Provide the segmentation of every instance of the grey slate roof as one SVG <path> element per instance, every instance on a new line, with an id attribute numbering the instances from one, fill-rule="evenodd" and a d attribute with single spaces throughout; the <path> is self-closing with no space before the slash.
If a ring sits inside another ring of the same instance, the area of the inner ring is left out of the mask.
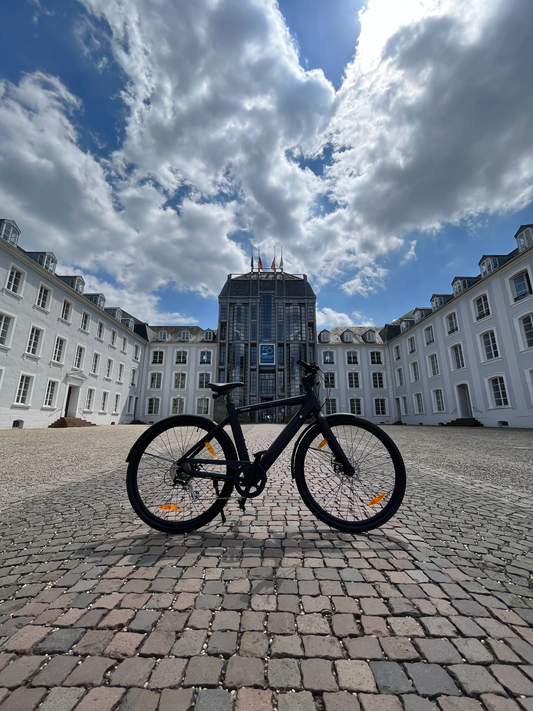
<path id="1" fill-rule="evenodd" d="M 204 329 L 200 327 L 187 325 L 183 326 L 169 326 L 165 325 L 157 326 L 152 326 L 149 327 L 154 334 L 154 337 L 150 339 L 152 342 L 157 340 L 159 332 L 163 330 L 167 332 L 168 336 L 166 341 L 160 341 L 160 343 L 171 343 L 184 345 L 204 343 L 208 345 L 217 342 L 217 331 L 213 329 Z M 185 330 L 189 331 L 190 335 L 189 341 L 181 341 L 181 333 Z M 212 330 L 213 336 L 212 341 L 205 341 L 204 335 L 207 330 Z"/>
<path id="2" fill-rule="evenodd" d="M 323 331 L 329 331 L 330 335 L 330 340 L 329 344 L 323 343 L 319 340 L 319 345 L 327 346 L 328 345 L 342 345 L 348 347 L 358 345 L 372 346 L 385 344 L 381 337 L 380 332 L 383 327 L 373 326 L 344 326 L 342 327 L 334 327 L 331 329 L 322 329 L 319 333 Z M 374 331 L 376 335 L 376 341 L 370 343 L 364 340 L 363 335 L 370 330 Z M 353 336 L 353 343 L 348 343 L 342 341 L 341 336 L 347 330 L 352 332 Z"/>

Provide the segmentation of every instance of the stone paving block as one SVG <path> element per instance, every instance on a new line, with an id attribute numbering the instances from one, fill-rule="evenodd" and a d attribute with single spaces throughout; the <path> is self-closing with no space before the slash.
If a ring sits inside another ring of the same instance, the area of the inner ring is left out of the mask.
<path id="1" fill-rule="evenodd" d="M 477 639 L 471 639 L 455 638 L 451 640 L 462 656 L 471 664 L 487 664 L 493 662 L 494 658 L 489 649 Z"/>
<path id="2" fill-rule="evenodd" d="M 101 655 L 105 649 L 114 637 L 114 633 L 110 631 L 96 630 L 88 630 L 73 649 L 73 653 L 81 656 L 90 655 Z"/>
<path id="3" fill-rule="evenodd" d="M 304 655 L 301 638 L 296 635 L 285 636 L 273 636 L 271 654 L 272 658 L 295 657 L 303 657 Z"/>
<path id="4" fill-rule="evenodd" d="M 304 647 L 305 657 L 319 657 L 323 659 L 339 659 L 343 657 L 343 653 L 338 640 L 334 637 L 330 635 L 303 635 L 302 639 Z"/>
<path id="5" fill-rule="evenodd" d="M 238 691 L 235 704 L 235 711 L 272 711 L 273 707 L 272 692 L 269 690 L 263 690 L 244 688 Z"/>
<path id="6" fill-rule="evenodd" d="M 509 665 L 494 664 L 490 667 L 490 671 L 507 690 L 516 695 L 529 696 L 533 696 L 533 682 L 529 679 L 518 669 Z"/>
<path id="7" fill-rule="evenodd" d="M 300 670 L 296 659 L 287 658 L 285 659 L 271 659 L 268 663 L 268 677 L 269 685 L 276 689 L 297 689 L 301 688 L 301 679 Z"/>
<path id="8" fill-rule="evenodd" d="M 454 697 L 442 696 L 438 698 L 439 708 L 443 711 L 484 711 L 480 702 L 475 699 L 462 697 Z"/>
<path id="9" fill-rule="evenodd" d="M 58 687 L 51 689 L 38 711 L 72 711 L 86 691 L 82 688 L 71 688 Z"/>
<path id="10" fill-rule="evenodd" d="M 42 626 L 32 625 L 26 625 L 13 634 L 1 647 L 1 651 L 14 652 L 21 654 L 25 654 L 29 653 L 36 647 L 52 632 L 51 628 Z"/>
<path id="11" fill-rule="evenodd" d="M 124 626 L 128 626 L 131 631 L 138 632 L 150 632 L 161 617 L 161 612 L 154 610 L 140 610 L 130 622 L 123 625 Z M 118 612 L 127 613 L 131 611 L 116 611 Z"/>
<path id="12" fill-rule="evenodd" d="M 179 687 L 187 663 L 187 659 L 171 658 L 166 658 L 159 661 L 153 670 L 149 680 L 148 687 L 152 689 L 160 689 L 170 687 Z"/>
<path id="13" fill-rule="evenodd" d="M 369 663 L 373 674 L 380 694 L 397 694 L 410 693 L 414 691 L 400 665 L 395 662 L 390 662 L 372 661 Z"/>
<path id="14" fill-rule="evenodd" d="M 175 632 L 154 630 L 146 639 L 139 651 L 140 656 L 148 656 L 161 657 L 167 655 L 173 647 L 176 636 Z"/>
<path id="15" fill-rule="evenodd" d="M 41 688 L 34 688 L 22 687 L 14 690 L 5 700 L 0 707 L 0 711 L 34 711 L 47 693 L 47 689 Z"/>
<path id="16" fill-rule="evenodd" d="M 465 694 L 473 695 L 479 695 L 483 693 L 489 693 L 504 694 L 504 690 L 491 674 L 484 667 L 477 665 L 460 664 L 450 666 L 449 670 L 459 683 Z"/>
<path id="17" fill-rule="evenodd" d="M 212 630 L 215 631 L 219 630 L 224 631 L 228 630 L 237 631 L 239 630 L 241 617 L 239 613 L 235 611 L 219 611 L 215 613 L 212 625 Z M 204 629 L 208 628 L 208 624 L 198 624 L 199 627 Z M 189 626 L 194 626 L 191 622 L 189 619 Z M 195 614 L 194 611 L 191 616 Z"/>
<path id="18" fill-rule="evenodd" d="M 375 659 L 379 660 L 383 658 L 383 653 L 378 639 L 372 636 L 366 636 L 358 638 L 348 638 L 343 640 L 343 644 L 349 655 L 352 659 Z"/>
<path id="19" fill-rule="evenodd" d="M 63 686 L 81 686 L 92 687 L 101 685 L 105 673 L 115 665 L 117 661 L 107 658 L 94 656 L 86 659 L 79 665 L 75 667 L 71 674 L 63 681 Z"/>
<path id="20" fill-rule="evenodd" d="M 448 639 L 415 639 L 414 643 L 424 658 L 430 663 L 446 665 L 453 664 L 461 664 L 462 657 Z M 478 640 L 460 640 L 461 642 L 470 641 L 475 642 Z"/>
<path id="21" fill-rule="evenodd" d="M 324 659 L 316 659 L 306 659 L 301 662 L 301 668 L 303 684 L 305 689 L 313 691 L 338 691 L 338 686 L 332 671 L 332 663 Z"/>
<path id="22" fill-rule="evenodd" d="M 172 654 L 177 657 L 188 657 L 200 654 L 207 636 L 207 632 L 204 630 L 190 630 L 186 629 L 178 637 L 172 649 Z"/>
<path id="23" fill-rule="evenodd" d="M 484 694 L 480 697 L 488 711 L 520 711 L 520 708 L 516 702 L 510 699 L 505 698 L 501 696 L 490 694 Z"/>
<path id="24" fill-rule="evenodd" d="M 266 618 L 266 613 L 248 610 L 242 613 L 241 620 L 241 631 L 264 631 L 264 622 Z"/>
<path id="25" fill-rule="evenodd" d="M 408 675 L 413 681 L 417 692 L 422 695 L 432 697 L 443 695 L 457 696 L 461 693 L 448 673 L 441 666 L 434 664 L 412 663 L 406 663 L 405 668 Z"/>
<path id="26" fill-rule="evenodd" d="M 112 658 L 121 659 L 128 657 L 134 656 L 138 648 L 145 638 L 145 635 L 139 633 L 121 632 L 117 632 L 104 651 L 104 654 Z"/>
<path id="27" fill-rule="evenodd" d="M 373 673 L 369 665 L 366 661 L 358 660 L 339 660 L 335 662 L 335 666 L 340 687 L 344 690 L 373 693 L 377 693 L 377 689 Z"/>
<path id="28" fill-rule="evenodd" d="M 100 688 L 91 689 L 88 693 L 82 700 L 75 711 L 114 711 L 120 701 L 125 694 L 126 689 L 105 687 L 98 687 Z"/>
<path id="29" fill-rule="evenodd" d="M 209 638 L 207 650 L 207 654 L 216 656 L 220 655 L 225 657 L 229 657 L 236 652 L 237 646 L 237 633 L 230 631 L 223 632 L 221 631 L 215 631 Z"/>
<path id="30" fill-rule="evenodd" d="M 497 639 L 505 639 L 517 637 L 511 628 L 491 618 L 476 618 L 476 622 L 484 629 L 488 636 Z"/>
<path id="31" fill-rule="evenodd" d="M 216 686 L 219 682 L 224 663 L 221 659 L 205 656 L 196 656 L 191 658 L 187 666 L 185 677 L 183 684 L 186 686 Z"/>
<path id="32" fill-rule="evenodd" d="M 73 670 L 77 666 L 79 659 L 74 656 L 60 655 L 52 658 L 32 680 L 31 685 L 43 687 L 47 687 L 60 686 L 65 679 Z"/>
<path id="33" fill-rule="evenodd" d="M 312 694 L 308 691 L 301 692 L 280 694 L 278 696 L 278 711 L 316 711 L 316 706 Z"/>
<path id="34" fill-rule="evenodd" d="M 435 637 L 450 637 L 457 636 L 457 630 L 452 623 L 447 618 L 441 617 L 423 617 L 419 620 L 430 636 Z"/>
<path id="35" fill-rule="evenodd" d="M 165 611 L 157 623 L 156 630 L 180 632 L 184 629 L 189 617 L 189 613 L 173 611 Z"/>
<path id="36" fill-rule="evenodd" d="M 407 616 L 405 617 L 388 617 L 387 620 L 388 625 L 393 631 L 395 635 L 406 637 L 424 637 L 424 632 L 420 624 L 413 618 Z"/>
<path id="37" fill-rule="evenodd" d="M 109 683 L 113 686 L 130 687 L 142 687 L 146 683 L 155 664 L 155 659 L 144 659 L 136 656 L 135 658 L 127 659 L 119 664 L 117 668 L 112 672 Z"/>
<path id="38" fill-rule="evenodd" d="M 189 711 L 192 701 L 194 690 L 192 689 L 162 689 L 158 711 Z"/>
<path id="39" fill-rule="evenodd" d="M 53 654 L 66 652 L 82 638 L 86 630 L 75 628 L 67 628 L 55 631 L 39 644 L 35 650 L 39 654 Z"/>
<path id="40" fill-rule="evenodd" d="M 353 614 L 334 614 L 331 621 L 333 632 L 337 637 L 358 636 L 362 634 Z"/>
<path id="41" fill-rule="evenodd" d="M 247 657 L 254 657 L 263 658 L 266 656 L 268 649 L 268 636 L 263 632 L 249 631 L 251 632 L 244 632 L 241 637 L 239 651 L 239 655 Z"/>
<path id="42" fill-rule="evenodd" d="M 434 702 L 416 695 L 414 693 L 409 695 L 404 695 L 402 699 L 404 707 L 404 711 L 437 711 L 437 706 Z"/>
<path id="43" fill-rule="evenodd" d="M 48 659 L 44 656 L 25 656 L 14 660 L 0 672 L 0 688 L 5 687 L 11 689 L 21 686 L 26 683 L 36 674 L 39 669 Z"/>
<path id="44" fill-rule="evenodd" d="M 264 666 L 263 661 L 255 657 L 244 657 L 236 655 L 229 659 L 226 670 L 225 677 L 224 686 L 231 689 L 238 689 L 244 687 L 262 687 L 265 681 Z"/>
<path id="45" fill-rule="evenodd" d="M 384 619 L 380 617 L 362 615 L 360 621 L 365 635 L 369 635 L 377 637 L 381 637 L 390 636 L 390 632 Z"/>
<path id="46" fill-rule="evenodd" d="M 463 635 L 467 637 L 483 638 L 487 636 L 485 631 L 473 620 L 469 618 L 461 616 L 455 616 L 453 619 L 453 623 L 461 633 Z"/>
<path id="47" fill-rule="evenodd" d="M 212 711 L 215 709 L 218 711 L 231 711 L 232 705 L 232 697 L 231 693 L 220 689 L 214 690 L 208 689 L 199 691 L 194 709 L 197 711 Z"/>
<path id="48" fill-rule="evenodd" d="M 380 694 L 379 696 L 373 696 L 365 694 L 359 694 L 358 697 L 363 711 L 402 711 L 402 705 L 400 699 L 396 696 Z"/>
<path id="49" fill-rule="evenodd" d="M 223 596 L 222 605 L 222 609 L 227 610 L 234 610 L 236 611 L 247 610 L 250 604 L 250 599 L 249 595 L 241 594 L 227 594 Z"/>
<path id="50" fill-rule="evenodd" d="M 327 619 L 325 619 L 321 614 L 304 614 L 296 617 L 296 621 L 298 632 L 301 634 L 328 635 L 332 633 Z"/>
<path id="51" fill-rule="evenodd" d="M 528 663 L 533 664 L 533 647 L 529 644 L 521 639 L 515 638 L 510 638 L 505 640 L 505 641 L 513 651 Z"/>
<path id="52" fill-rule="evenodd" d="M 330 692 L 324 693 L 323 698 L 325 709 L 325 711 L 360 711 L 361 707 L 355 695 L 346 691 L 342 691 L 338 692 Z"/>
<path id="53" fill-rule="evenodd" d="M 387 658 L 392 661 L 415 661 L 419 659 L 419 654 L 409 639 L 401 637 L 384 637 L 379 641 Z"/>
<path id="54" fill-rule="evenodd" d="M 118 710 L 119 711 L 156 711 L 159 704 L 159 694 L 153 691 L 137 688 L 130 688 L 127 692 Z"/>

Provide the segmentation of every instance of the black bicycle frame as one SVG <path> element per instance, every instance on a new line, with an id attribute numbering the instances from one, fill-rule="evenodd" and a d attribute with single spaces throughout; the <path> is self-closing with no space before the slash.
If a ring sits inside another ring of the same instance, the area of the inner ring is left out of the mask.
<path id="1" fill-rule="evenodd" d="M 307 376 L 301 379 L 307 392 L 303 395 L 255 405 L 236 407 L 227 395 L 227 417 L 218 424 L 199 442 L 180 458 L 179 465 L 188 460 L 194 464 L 214 464 L 213 459 L 192 459 L 201 449 L 205 442 L 209 442 L 219 430 L 230 424 L 237 449 L 239 460 L 218 460 L 217 464 L 236 470 L 244 464 L 251 463 L 240 423 L 237 415 L 246 412 L 258 411 L 276 407 L 301 405 L 300 409 L 283 429 L 279 435 L 263 454 L 260 461 L 261 467 L 266 473 L 313 412 L 316 422 L 337 461 L 343 466 L 348 473 L 353 473 L 353 468 L 333 434 L 313 389 L 314 376 Z M 193 475 L 202 477 L 220 480 L 233 480 L 234 476 L 221 474 L 205 473 L 195 471 Z"/>

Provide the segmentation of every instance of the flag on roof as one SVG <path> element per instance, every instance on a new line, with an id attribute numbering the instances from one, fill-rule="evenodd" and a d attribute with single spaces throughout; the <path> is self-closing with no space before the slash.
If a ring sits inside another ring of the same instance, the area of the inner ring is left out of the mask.
<path id="1" fill-rule="evenodd" d="M 258 262 L 258 268 L 261 272 L 263 269 L 262 261 L 260 256 L 260 252 L 259 251 Z"/>

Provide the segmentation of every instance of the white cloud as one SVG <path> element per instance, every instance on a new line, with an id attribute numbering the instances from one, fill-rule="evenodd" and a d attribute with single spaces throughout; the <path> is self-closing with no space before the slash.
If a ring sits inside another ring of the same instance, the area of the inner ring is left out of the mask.
<path id="1" fill-rule="evenodd" d="M 338 312 L 328 307 L 321 309 L 317 306 L 317 327 L 322 328 L 332 328 L 336 326 L 347 326 L 352 325 L 352 320 L 347 314 Z"/>
<path id="2" fill-rule="evenodd" d="M 417 240 L 413 240 L 409 242 L 410 247 L 408 251 L 403 258 L 400 263 L 402 265 L 412 260 L 417 260 L 416 250 Z"/>

